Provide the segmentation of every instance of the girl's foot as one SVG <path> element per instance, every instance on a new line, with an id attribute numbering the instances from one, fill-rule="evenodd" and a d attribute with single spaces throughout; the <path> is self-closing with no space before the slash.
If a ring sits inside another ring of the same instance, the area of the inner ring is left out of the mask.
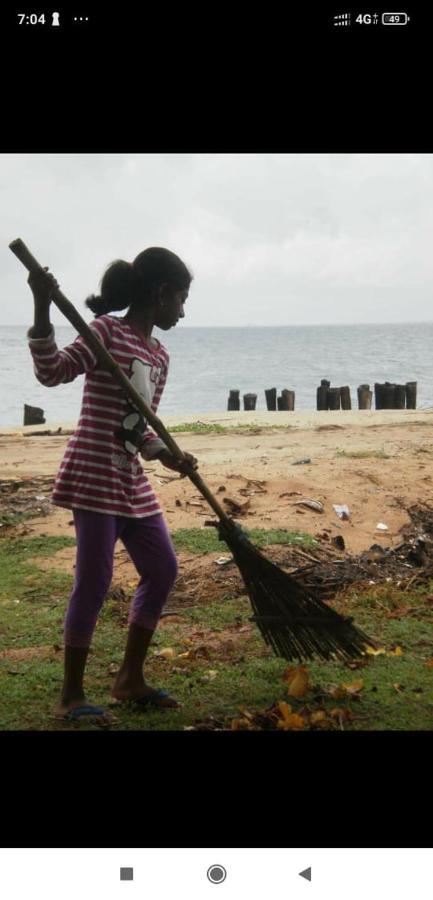
<path id="1" fill-rule="evenodd" d="M 82 720 L 94 722 L 98 724 L 105 725 L 113 724 L 116 721 L 100 707 L 88 703 L 84 695 L 80 697 L 68 700 L 62 698 L 56 706 L 54 710 L 54 718 L 66 721 L 82 721 Z"/>
<path id="2" fill-rule="evenodd" d="M 172 697 L 166 692 L 160 689 L 156 689 L 151 687 L 144 682 L 140 687 L 129 689 L 125 687 L 121 688 L 116 686 L 113 688 L 112 695 L 115 701 L 112 705 L 115 706 L 121 704 L 129 703 L 137 707 L 145 708 L 150 706 L 160 708 L 179 708 L 181 704 Z"/>

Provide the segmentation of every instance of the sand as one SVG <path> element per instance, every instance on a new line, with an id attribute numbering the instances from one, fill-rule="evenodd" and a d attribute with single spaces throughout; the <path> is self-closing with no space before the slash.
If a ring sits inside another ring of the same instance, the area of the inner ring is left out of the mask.
<path id="1" fill-rule="evenodd" d="M 343 535 L 347 552 L 356 555 L 376 542 L 386 549 L 401 542 L 401 528 L 410 521 L 406 510 L 412 503 L 433 500 L 433 410 L 380 411 L 217 413 L 213 414 L 168 416 L 164 418 L 165 425 L 196 422 L 225 425 L 229 430 L 224 433 L 197 434 L 185 432 L 173 434 L 182 449 L 197 456 L 201 475 L 220 501 L 228 497 L 240 503 L 249 502 L 247 514 L 238 520 L 248 528 L 262 527 L 300 530 L 323 539 Z M 2 480 L 15 480 L 30 476 L 54 476 L 60 464 L 68 436 L 63 432 L 74 427 L 63 423 L 17 429 L 0 429 L 0 449 L 2 464 Z M 181 479 L 158 463 L 144 462 L 144 469 L 156 491 L 171 529 L 200 527 L 214 514 L 188 479 Z M 53 507 L 49 515 L 25 524 L 35 534 L 73 533 L 71 511 Z M 293 505 L 304 499 L 319 500 L 324 506 L 323 513 Z M 346 504 L 350 512 L 349 521 L 342 521 L 333 509 L 334 504 Z M 59 427 L 63 433 L 51 435 L 34 434 Z M 312 461 L 298 466 L 292 464 L 305 456 Z M 386 524 L 387 530 L 377 529 L 379 523 Z M 71 553 L 65 550 L 65 562 L 70 559 Z M 274 430 L 271 425 L 283 426 Z"/>

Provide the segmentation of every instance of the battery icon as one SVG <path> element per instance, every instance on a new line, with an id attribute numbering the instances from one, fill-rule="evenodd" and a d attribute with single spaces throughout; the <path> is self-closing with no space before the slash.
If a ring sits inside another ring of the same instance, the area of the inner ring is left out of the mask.
<path id="1" fill-rule="evenodd" d="M 383 13 L 382 16 L 382 21 L 381 19 L 383 25 L 406 25 L 409 20 L 408 14 L 404 13 Z"/>

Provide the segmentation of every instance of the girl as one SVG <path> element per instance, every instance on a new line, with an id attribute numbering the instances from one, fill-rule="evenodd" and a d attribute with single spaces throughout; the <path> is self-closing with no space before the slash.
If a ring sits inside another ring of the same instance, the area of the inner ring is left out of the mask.
<path id="1" fill-rule="evenodd" d="M 49 316 L 52 286 L 59 286 L 52 275 L 30 274 L 28 281 L 34 297 L 34 325 L 27 333 L 37 379 L 46 387 L 68 382 L 85 372 L 84 392 L 78 427 L 68 443 L 54 487 L 52 503 L 73 510 L 77 544 L 75 579 L 65 620 L 64 686 L 54 715 L 73 720 L 96 715 L 101 722 L 109 721 L 102 708 L 88 705 L 83 688 L 84 672 L 95 624 L 112 579 L 114 546 L 120 537 L 141 577 L 131 605 L 125 656 L 111 693 L 117 702 L 132 702 L 138 706 L 176 707 L 180 705 L 164 691 L 152 688 L 143 680 L 143 663 L 157 623 L 178 571 L 174 549 L 159 503 L 138 459 L 138 451 L 146 460 L 158 459 L 168 468 L 184 474 L 197 468 L 197 460 L 189 453 L 180 464 L 157 436 L 150 431 L 145 420 L 127 398 L 110 373 L 103 370 L 81 336 L 63 350 L 58 350 Z M 96 317 L 90 326 L 156 414 L 167 376 L 169 358 L 166 348 L 152 336 L 154 325 L 167 332 L 182 318 L 192 276 L 178 256 L 164 248 L 149 248 L 138 255 L 132 264 L 118 259 L 109 266 L 101 280 L 101 293 L 85 301 Z M 111 311 L 128 309 L 123 318 L 110 315 Z"/>

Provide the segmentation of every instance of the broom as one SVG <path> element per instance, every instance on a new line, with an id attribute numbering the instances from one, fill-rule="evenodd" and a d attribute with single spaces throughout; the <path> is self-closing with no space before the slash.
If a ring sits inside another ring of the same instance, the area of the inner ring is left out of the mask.
<path id="1" fill-rule="evenodd" d="M 283 571 L 264 556 L 250 541 L 246 533 L 226 513 L 198 473 L 191 468 L 187 475 L 217 515 L 219 522 L 207 522 L 218 528 L 219 536 L 228 546 L 244 580 L 254 613 L 252 617 L 266 642 L 276 654 L 288 660 L 309 660 L 316 656 L 325 660 L 334 658 L 345 659 L 358 658 L 373 641 L 355 627 L 351 618 L 341 616 L 319 599 L 306 591 L 296 579 Z M 52 300 L 87 343 L 104 369 L 110 372 L 179 462 L 185 459 L 183 453 L 157 416 L 152 411 L 72 304 L 57 287 L 52 289 Z M 29 272 L 44 270 L 21 240 L 17 239 L 8 246 Z"/>

